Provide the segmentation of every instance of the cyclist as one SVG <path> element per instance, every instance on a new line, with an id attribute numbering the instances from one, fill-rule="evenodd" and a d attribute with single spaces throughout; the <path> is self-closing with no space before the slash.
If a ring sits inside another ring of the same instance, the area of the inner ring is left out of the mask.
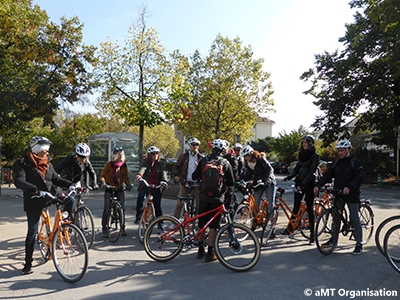
<path id="1" fill-rule="evenodd" d="M 86 181 L 85 176 L 85 172 L 88 172 L 91 180 L 93 189 L 98 189 L 96 172 L 94 170 L 89 160 L 87 159 L 91 152 L 91 151 L 88 145 L 84 143 L 78 143 L 75 149 L 75 153 L 66 157 L 59 162 L 55 167 L 56 172 L 60 174 L 62 177 L 72 181 L 75 183 L 79 181 L 84 182 Z"/>
<path id="2" fill-rule="evenodd" d="M 191 138 L 188 142 L 190 149 L 180 155 L 177 161 L 173 166 L 172 171 L 174 176 L 174 180 L 176 183 L 181 182 L 179 191 L 178 196 L 185 197 L 188 195 L 188 191 L 190 186 L 191 186 L 194 198 L 196 202 L 196 207 L 198 208 L 200 204 L 199 193 L 199 189 L 198 182 L 192 179 L 192 173 L 196 168 L 198 163 L 204 156 L 200 154 L 198 150 L 200 142 L 197 138 Z M 173 216 L 179 219 L 183 205 L 184 205 L 182 201 L 178 199 L 174 211 Z"/>
<path id="3" fill-rule="evenodd" d="M 230 164 L 231 164 L 232 170 L 234 174 L 235 180 L 238 176 L 238 161 L 235 157 L 235 153 L 230 148 L 230 144 L 228 141 L 224 140 L 223 139 L 224 147 L 224 148 L 222 152 L 222 156 L 226 159 L 227 159 Z"/>
<path id="4" fill-rule="evenodd" d="M 122 207 L 125 211 L 124 204 L 125 200 L 125 196 L 123 186 L 125 184 L 127 190 L 130 191 L 131 187 L 128 168 L 125 159 L 125 155 L 124 151 L 122 147 L 118 147 L 113 150 L 112 156 L 112 160 L 106 163 L 101 175 L 100 182 L 101 186 L 104 187 L 106 183 L 107 185 L 116 187 L 116 195 L 121 204 Z M 104 197 L 104 207 L 102 217 L 102 236 L 107 238 L 107 232 L 106 228 L 107 220 L 107 215 L 110 209 L 111 203 L 111 196 L 112 190 L 106 187 Z M 126 224 L 122 224 L 122 236 L 126 236 L 125 225 Z"/>
<path id="5" fill-rule="evenodd" d="M 282 180 L 287 181 L 295 177 L 295 185 L 298 192 L 294 193 L 294 199 L 293 214 L 297 214 L 300 207 L 301 200 L 305 195 L 305 199 L 310 227 L 310 239 L 309 244 L 314 245 L 314 227 L 315 222 L 314 217 L 314 199 L 315 195 L 313 190 L 315 185 L 316 177 L 316 172 L 319 162 L 319 157 L 316 152 L 314 144 L 314 138 L 309 135 L 302 136 L 300 147 L 298 151 L 298 161 L 290 174 Z M 291 224 L 289 221 L 288 227 L 284 230 L 283 234 L 288 235 L 294 231 L 294 228 L 291 228 Z"/>
<path id="6" fill-rule="evenodd" d="M 254 198 L 259 208 L 261 204 L 261 198 L 264 192 L 265 192 L 268 203 L 268 211 L 272 213 L 273 209 L 275 200 L 275 188 L 276 182 L 273 168 L 264 156 L 263 158 L 258 151 L 253 149 L 249 144 L 243 148 L 241 155 L 244 157 L 245 164 L 244 181 L 253 180 L 253 184 L 255 185 L 259 182 L 263 182 L 265 186 L 257 188 L 254 192 Z M 255 230 L 255 225 L 254 223 L 252 229 Z M 272 232 L 272 237 L 274 234 Z"/>
<path id="7" fill-rule="evenodd" d="M 244 166 L 244 159 L 242 155 L 241 154 L 243 146 L 239 143 L 235 143 L 233 147 L 234 154 L 234 158 L 237 160 L 237 171 L 235 175 L 235 180 L 238 181 L 242 178 L 243 174 Z"/>
<path id="8" fill-rule="evenodd" d="M 30 148 L 22 158 L 14 163 L 13 168 L 14 183 L 17 188 L 23 190 L 24 206 L 24 210 L 27 216 L 28 228 L 25 243 L 25 264 L 22 270 L 22 274 L 26 275 L 32 273 L 32 266 L 35 238 L 38 232 L 38 225 L 42 211 L 47 201 L 43 198 L 32 200 L 31 197 L 41 191 L 46 191 L 51 192 L 53 184 L 57 186 L 66 187 L 73 185 L 71 181 L 61 178 L 55 170 L 53 166 L 49 161 L 48 156 L 51 143 L 47 138 L 40 136 L 34 136 L 30 142 Z M 74 208 L 74 199 L 70 199 L 65 205 L 65 210 L 71 213 Z"/>
<path id="9" fill-rule="evenodd" d="M 234 183 L 234 178 L 232 168 L 228 161 L 222 157 L 222 151 L 225 149 L 226 145 L 224 141 L 216 138 L 211 144 L 212 148 L 212 153 L 206 157 L 202 158 L 192 176 L 193 180 L 203 180 L 200 184 L 200 199 L 199 214 L 209 211 L 219 206 L 222 198 L 226 192 L 233 189 Z M 221 185 L 220 194 L 212 196 L 206 192 L 205 178 L 203 178 L 203 170 L 207 163 L 212 160 L 222 163 L 223 173 L 223 179 L 220 183 Z M 199 241 L 198 258 L 200 259 L 206 256 L 205 261 L 208 262 L 213 261 L 217 259 L 214 252 L 214 240 L 216 231 L 219 227 L 220 216 L 209 225 L 210 230 L 208 237 L 209 240 L 207 256 L 204 249 L 204 244 L 205 234 L 203 233 L 199 236 L 198 241 Z M 207 222 L 213 217 L 210 214 L 198 219 L 200 220 L 198 224 L 199 228 L 203 228 Z"/>
<path id="10" fill-rule="evenodd" d="M 136 176 L 136 180 L 143 178 L 150 184 L 155 185 L 159 185 L 162 183 L 166 188 L 168 186 L 167 181 L 167 174 L 166 170 L 165 165 L 160 159 L 160 150 L 154 146 L 150 146 L 147 151 L 147 158 L 143 162 L 143 164 Z M 138 189 L 139 193 L 137 199 L 137 208 L 135 223 L 136 224 L 139 222 L 141 214 L 142 209 L 143 199 L 148 192 L 148 188 L 142 183 L 140 183 Z M 155 211 L 156 217 L 161 216 L 162 214 L 161 203 L 162 193 L 159 189 L 152 192 Z"/>
<path id="11" fill-rule="evenodd" d="M 361 162 L 351 151 L 352 147 L 351 142 L 347 140 L 343 140 L 338 142 L 335 148 L 337 149 L 339 158 L 335 160 L 331 167 L 324 173 L 323 177 L 319 180 L 314 188 L 314 194 L 318 193 L 320 187 L 334 179 L 334 189 L 342 191 L 342 195 L 335 197 L 334 204 L 338 209 L 339 211 L 343 211 L 346 202 L 350 212 L 350 220 L 354 227 L 354 236 L 356 241 L 356 245 L 352 254 L 357 255 L 362 253 L 362 230 L 358 212 L 360 203 L 360 188 L 363 181 L 365 173 Z M 337 243 L 338 239 L 340 223 L 339 226 L 335 226 L 332 239 L 327 242 L 327 244 Z"/>

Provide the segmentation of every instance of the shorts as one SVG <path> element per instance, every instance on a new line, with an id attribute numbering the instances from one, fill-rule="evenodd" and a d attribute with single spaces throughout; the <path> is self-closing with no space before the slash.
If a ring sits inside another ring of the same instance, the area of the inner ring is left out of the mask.
<path id="1" fill-rule="evenodd" d="M 199 214 L 209 211 L 218 207 L 222 204 L 221 203 L 215 202 L 210 202 L 200 201 Z M 203 228 L 206 224 L 215 214 L 211 213 L 212 214 L 209 214 L 199 218 L 199 220 L 198 224 L 199 228 Z M 220 214 L 210 223 L 209 228 L 216 229 L 220 228 L 220 222 L 221 214 Z"/>

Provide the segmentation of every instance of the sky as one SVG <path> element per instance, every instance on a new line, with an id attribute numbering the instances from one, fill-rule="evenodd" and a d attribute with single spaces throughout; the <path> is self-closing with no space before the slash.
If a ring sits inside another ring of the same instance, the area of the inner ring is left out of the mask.
<path id="1" fill-rule="evenodd" d="M 238 37 L 242 40 L 242 46 L 252 46 L 254 59 L 264 58 L 264 70 L 270 73 L 271 77 L 275 113 L 266 116 L 275 122 L 273 129 L 273 137 L 284 132 L 288 133 L 303 126 L 310 130 L 315 117 L 323 113 L 312 103 L 316 98 L 302 93 L 311 87 L 311 82 L 304 82 L 299 79 L 301 74 L 314 66 L 315 56 L 326 51 L 331 52 L 344 46 L 337 40 L 345 34 L 345 24 L 354 22 L 354 12 L 349 5 L 350 0 L 146 0 L 32 0 L 46 11 L 52 21 L 58 23 L 61 16 L 70 18 L 76 15 L 83 24 L 83 44 L 98 46 L 108 39 L 123 45 L 128 32 L 129 26 L 137 20 L 140 6 L 146 5 L 149 13 L 146 19 L 147 26 L 157 29 L 161 43 L 170 54 L 177 49 L 187 57 L 198 50 L 204 58 L 208 55 L 211 45 L 218 34 L 231 39 Z M 93 111 L 93 109 L 83 108 L 76 105 L 72 108 L 79 112 Z"/>

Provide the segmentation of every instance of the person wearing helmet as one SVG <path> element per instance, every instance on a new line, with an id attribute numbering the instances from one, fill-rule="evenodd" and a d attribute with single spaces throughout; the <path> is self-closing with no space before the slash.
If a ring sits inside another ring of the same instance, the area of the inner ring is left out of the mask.
<path id="1" fill-rule="evenodd" d="M 365 173 L 361 162 L 351 151 L 352 147 L 351 142 L 347 140 L 341 140 L 336 146 L 338 157 L 328 169 L 317 183 L 314 189 L 314 193 L 317 194 L 322 186 L 326 183 L 331 182 L 334 178 L 334 189 L 342 191 L 342 195 L 335 197 L 334 204 L 338 209 L 343 211 L 345 203 L 348 207 L 350 212 L 350 219 L 355 229 L 354 236 L 356 243 L 355 248 L 352 254 L 356 255 L 361 254 L 363 246 L 362 245 L 362 230 L 358 212 L 360 201 L 360 188 L 364 179 Z M 332 236 L 333 238 L 326 243 L 330 244 L 337 244 L 339 235 L 339 231 L 335 225 Z M 340 220 L 336 221 L 340 224 Z"/>
<path id="2" fill-rule="evenodd" d="M 125 200 L 124 185 L 129 192 L 132 188 L 129 177 L 129 171 L 126 162 L 125 154 L 123 148 L 118 147 L 113 150 L 112 157 L 111 161 L 107 162 L 101 174 L 100 183 L 102 187 L 106 185 L 116 187 L 116 195 L 121 204 L 121 205 L 125 212 L 124 204 Z M 110 209 L 111 203 L 111 196 L 112 190 L 106 187 L 104 197 L 104 206 L 102 216 L 102 237 L 108 237 L 106 228 L 107 220 L 107 215 Z M 126 236 L 125 224 L 121 224 L 122 230 L 121 236 Z"/>
<path id="3" fill-rule="evenodd" d="M 254 198 L 258 206 L 261 207 L 261 198 L 264 192 L 265 192 L 268 203 L 268 210 L 273 212 L 273 208 L 275 201 L 275 188 L 276 182 L 273 168 L 265 157 L 262 157 L 259 151 L 255 150 L 249 145 L 248 145 L 243 148 L 241 155 L 244 157 L 245 167 L 244 176 L 243 178 L 245 181 L 252 180 L 255 185 L 260 181 L 264 183 L 264 186 L 256 189 L 254 192 Z M 253 225 L 253 229 L 255 229 L 254 224 Z"/>
<path id="4" fill-rule="evenodd" d="M 199 153 L 198 148 L 199 150 L 200 141 L 196 138 L 191 138 L 188 142 L 189 146 L 189 150 L 181 154 L 172 168 L 172 173 L 174 177 L 174 181 L 177 183 L 180 182 L 180 187 L 179 191 L 178 196 L 182 197 L 186 197 L 191 189 L 193 195 L 196 202 L 196 207 L 198 208 L 200 204 L 199 191 L 199 186 L 198 181 L 193 180 L 192 175 L 193 172 L 196 168 L 198 163 L 203 157 L 203 155 Z M 173 216 L 179 219 L 181 214 L 184 203 L 178 199 L 173 213 Z"/>
<path id="5" fill-rule="evenodd" d="M 314 245 L 314 227 L 315 222 L 314 213 L 314 201 L 315 195 L 313 191 L 316 179 L 316 173 L 319 163 L 319 157 L 316 152 L 314 144 L 314 138 L 308 134 L 302 137 L 300 146 L 298 152 L 298 161 L 290 174 L 282 180 L 285 181 L 290 180 L 295 177 L 294 181 L 298 192 L 294 193 L 294 199 L 293 214 L 297 214 L 300 207 L 301 201 L 305 195 L 305 199 L 310 227 L 310 239 L 309 244 Z M 288 235 L 294 232 L 297 228 L 292 228 L 290 221 L 287 227 L 283 233 L 284 235 Z"/>
<path id="6" fill-rule="evenodd" d="M 46 137 L 36 136 L 30 140 L 30 149 L 26 152 L 25 156 L 15 162 L 13 166 L 13 174 L 15 186 L 23 191 L 23 207 L 27 216 L 28 228 L 25 243 L 25 264 L 22 272 L 24 275 L 32 273 L 32 267 L 35 238 L 38 232 L 38 225 L 42 210 L 45 206 L 47 200 L 43 198 L 31 199 L 32 195 L 37 195 L 40 191 L 53 192 L 53 184 L 62 187 L 68 187 L 72 185 L 72 181 L 61 178 L 55 170 L 53 166 L 49 161 L 48 156 L 51 143 Z M 70 215 L 73 210 L 74 204 L 72 199 L 68 199 L 65 206 L 65 209 Z"/>
<path id="7" fill-rule="evenodd" d="M 222 156 L 226 159 L 227 159 L 230 164 L 231 164 L 234 175 L 235 181 L 239 174 L 239 163 L 237 159 L 235 158 L 235 154 L 233 150 L 231 149 L 230 148 L 230 144 L 228 141 L 224 140 L 224 149 L 222 152 Z"/>
<path id="8" fill-rule="evenodd" d="M 238 181 L 243 177 L 244 165 L 244 159 L 241 153 L 243 147 L 242 146 L 240 143 L 235 143 L 233 147 L 234 154 L 233 156 L 235 160 L 236 158 L 237 164 L 237 169 L 235 175 L 235 180 Z"/>
<path id="9" fill-rule="evenodd" d="M 235 181 L 231 165 L 227 160 L 222 157 L 222 151 L 226 148 L 226 144 L 223 140 L 217 139 L 211 143 L 212 149 L 212 153 L 209 155 L 201 159 L 192 175 L 193 180 L 201 180 L 200 185 L 200 204 L 198 212 L 200 214 L 209 211 L 218 207 L 222 198 L 227 194 L 232 192 Z M 223 179 L 220 185 L 220 194 L 212 196 L 204 191 L 206 178 L 202 178 L 205 174 L 205 166 L 211 162 L 212 160 L 217 164 L 222 165 Z M 205 253 L 204 244 L 205 235 L 204 232 L 198 237 L 199 247 L 197 256 L 200 260 L 205 256 L 205 261 L 208 262 L 213 261 L 217 259 L 214 252 L 214 240 L 216 231 L 219 227 L 220 215 L 209 225 L 210 230 L 208 237 L 209 241 L 207 254 Z M 211 219 L 212 215 L 210 214 L 200 218 L 198 224 L 199 228 L 203 228 L 207 222 Z"/>
<path id="10" fill-rule="evenodd" d="M 142 165 L 136 176 L 136 180 L 139 180 L 141 178 L 145 179 L 149 184 L 159 186 L 162 182 L 167 188 L 167 174 L 164 162 L 160 160 L 160 150 L 155 146 L 150 146 L 147 151 L 147 158 L 144 160 Z M 136 209 L 136 218 L 134 222 L 136 224 L 139 222 L 142 210 L 143 199 L 148 192 L 148 188 L 142 183 L 140 183 L 138 189 L 139 193 L 138 193 Z M 162 214 L 161 201 L 162 197 L 162 193 L 159 189 L 152 191 L 154 205 L 156 217 L 161 216 Z"/>
<path id="11" fill-rule="evenodd" d="M 82 183 L 82 186 L 89 186 L 89 185 L 85 176 L 86 172 L 88 173 L 92 183 L 92 188 L 96 190 L 98 189 L 97 180 L 97 176 L 95 171 L 92 165 L 88 159 L 89 154 L 90 155 L 91 151 L 88 145 L 84 143 L 79 143 L 75 148 L 75 153 L 66 157 L 59 162 L 55 167 L 56 172 L 62 177 L 72 181 L 75 183 L 79 181 Z"/>

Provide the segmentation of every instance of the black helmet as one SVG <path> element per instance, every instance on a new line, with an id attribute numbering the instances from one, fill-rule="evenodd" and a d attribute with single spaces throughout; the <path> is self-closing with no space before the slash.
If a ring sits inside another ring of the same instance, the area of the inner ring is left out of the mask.
<path id="1" fill-rule="evenodd" d="M 302 140 L 306 140 L 311 148 L 312 147 L 314 146 L 314 138 L 310 135 L 306 135 L 304 136 L 303 136 L 301 140 L 304 141 Z"/>

